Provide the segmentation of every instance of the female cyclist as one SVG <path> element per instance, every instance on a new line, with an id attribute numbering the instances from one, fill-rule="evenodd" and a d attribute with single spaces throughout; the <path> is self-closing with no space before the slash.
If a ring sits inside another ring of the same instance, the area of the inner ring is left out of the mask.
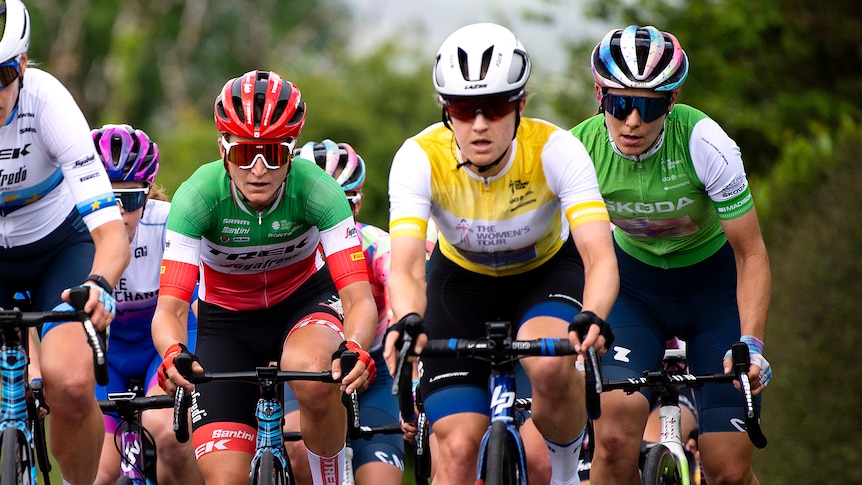
<path id="1" fill-rule="evenodd" d="M 87 121 L 67 89 L 51 74 L 27 65 L 31 24 L 27 10 L 20 0 L 8 0 L 0 4 L 0 166 L 0 307 L 9 308 L 16 292 L 31 295 L 34 311 L 71 310 L 69 306 L 58 308 L 68 296 L 63 290 L 83 283 L 92 287 L 86 307 L 97 330 L 104 330 L 113 319 L 115 302 L 111 294 L 130 259 L 129 244 L 104 166 L 97 161 Z M 45 399 L 51 410 L 49 443 L 64 480 L 76 484 L 92 484 L 96 476 L 104 431 L 102 416 L 94 394 L 95 381 L 92 354 L 82 327 L 78 324 L 47 324 L 42 327 L 39 366 L 43 381 Z"/>
<path id="2" fill-rule="evenodd" d="M 389 178 L 392 259 L 388 291 L 396 323 L 385 341 L 389 366 L 394 362 L 394 345 L 403 328 L 402 319 L 413 312 L 423 317 L 429 338 L 478 338 L 485 335 L 484 323 L 501 319 L 511 322 L 518 338 L 567 337 L 582 351 L 589 345 L 603 353 L 608 325 L 601 319 L 608 314 L 618 289 L 617 267 L 608 229 L 608 215 L 599 192 L 594 170 L 583 146 L 570 133 L 543 120 L 521 117 L 526 104 L 525 88 L 530 72 L 530 59 L 524 47 L 511 31 L 497 24 L 471 24 L 456 31 L 445 40 L 438 52 L 432 76 L 442 109 L 443 120 L 405 141 L 394 157 Z M 489 422 L 488 365 L 469 359 L 434 359 L 421 362 L 420 389 L 438 446 L 434 485 L 471 483 L 476 479 L 477 449 Z M 521 362 L 532 387 L 532 420 L 545 440 L 537 449 L 551 448 L 552 484 L 574 483 L 577 478 L 577 460 L 586 420 L 583 377 L 575 370 L 574 357 L 527 358 Z M 581 345 L 569 324 L 581 309 L 591 315 L 593 324 Z M 426 293 L 426 227 L 429 216 L 435 221 L 440 236 L 429 263 Z M 420 336 L 416 350 L 420 352 L 424 338 Z"/>
<path id="3" fill-rule="evenodd" d="M 402 481 L 404 457 L 404 443 L 401 435 L 376 435 L 369 439 L 356 439 L 349 442 L 356 485 L 400 485 Z M 380 369 L 385 365 L 382 354 L 382 340 L 391 318 L 386 285 L 390 268 L 390 243 L 388 233 L 377 227 L 356 221 L 356 226 L 361 242 L 372 292 L 377 307 L 378 323 L 374 341 L 368 351 Z M 309 141 L 295 153 L 298 157 L 313 161 L 340 183 L 355 218 L 362 208 L 363 187 L 366 176 L 366 166 L 362 157 L 348 143 L 337 143 L 327 138 L 319 142 Z M 360 394 L 360 421 L 363 426 L 378 426 L 396 424 L 399 419 L 397 398 L 391 394 L 392 378 L 387 372 L 379 374 L 369 388 Z M 299 426 L 299 413 L 290 389 L 285 389 L 286 430 L 297 430 Z M 302 448 L 300 442 L 288 448 L 292 456 L 299 456 L 298 449 Z"/>
<path id="4" fill-rule="evenodd" d="M 122 215 L 133 257 L 113 292 L 116 303 L 117 315 L 112 323 L 108 344 L 109 385 L 96 387 L 97 399 L 106 399 L 109 393 L 127 391 L 131 379 L 143 379 L 147 395 L 163 395 L 164 391 L 157 385 L 156 374 L 162 360 L 153 345 L 150 329 L 157 299 L 166 223 L 170 205 L 162 189 L 153 183 L 158 172 L 160 159 L 158 147 L 145 132 L 127 125 L 108 124 L 90 132 L 98 155 L 106 169 Z M 142 415 L 142 424 L 154 437 L 158 453 L 157 462 L 158 481 L 162 484 L 188 484 L 203 483 L 190 444 L 179 443 L 172 432 L 172 409 L 147 410 Z M 120 420 L 105 414 L 105 434 L 97 483 L 107 485 L 115 483 L 120 474 L 120 457 L 116 449 L 114 434 Z M 190 312 L 189 343 L 195 343 L 196 321 Z"/>
<path id="5" fill-rule="evenodd" d="M 259 395 L 258 385 L 218 382 L 193 386 L 174 369 L 174 357 L 186 351 L 186 317 L 196 280 L 200 277 L 197 353 L 201 360 L 192 369 L 202 373 L 201 363 L 214 372 L 247 371 L 274 361 L 286 370 L 319 372 L 331 369 L 335 378 L 342 379 L 342 390 L 353 392 L 364 389 L 374 378 L 376 368 L 367 351 L 374 338 L 377 314 L 351 209 L 339 184 L 311 161 L 291 156 L 304 124 L 306 106 L 297 87 L 274 72 L 252 71 L 228 81 L 215 101 L 214 113 L 222 159 L 202 166 L 179 187 L 172 201 L 168 222 L 159 298 L 152 329 L 156 348 L 165 355 L 159 376 L 170 395 L 180 385 L 192 394 L 192 436 L 200 469 L 207 484 L 247 482 L 257 429 L 254 411 Z M 298 381 L 290 383 L 302 413 L 302 432 L 315 485 L 340 482 L 345 456 L 346 415 L 338 385 Z M 339 358 L 347 349 L 359 353 L 359 364 L 342 372 Z"/>
<path id="6" fill-rule="evenodd" d="M 763 391 L 771 376 L 770 366 L 762 354 L 767 312 L 770 299 L 770 273 L 768 259 L 739 148 L 717 123 L 700 111 L 676 102 L 689 69 L 688 59 L 675 36 L 652 27 L 631 26 L 610 31 L 595 47 L 590 60 L 601 112 L 571 130 L 584 143 L 595 165 L 601 191 L 615 227 L 613 232 L 621 280 L 620 294 L 608 318 L 616 338 L 614 349 L 603 358 L 604 378 L 617 379 L 640 376 L 644 370 L 659 368 L 667 339 L 676 336 L 686 341 L 688 363 L 692 374 L 730 372 L 729 348 L 739 339 L 749 345 L 752 361 L 749 375 L 755 395 Z M 708 484 L 757 484 L 752 468 L 753 446 L 744 432 L 739 393 L 731 386 L 708 386 L 695 392 L 699 430 L 698 448 Z M 646 395 L 617 391 L 602 394 L 603 417 L 595 422 L 596 444 L 591 473 L 595 483 L 639 484 L 637 464 L 640 444 L 650 408 Z"/>

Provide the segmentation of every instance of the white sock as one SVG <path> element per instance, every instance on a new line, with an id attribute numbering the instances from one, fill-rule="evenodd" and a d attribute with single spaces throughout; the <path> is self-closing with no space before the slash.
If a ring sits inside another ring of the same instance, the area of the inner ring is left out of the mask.
<path id="1" fill-rule="evenodd" d="M 313 481 L 313 485 L 338 484 L 342 483 L 342 477 L 345 465 L 345 448 L 343 447 L 336 456 L 326 458 L 322 457 L 306 449 Z"/>
<path id="2" fill-rule="evenodd" d="M 580 453 L 585 435 L 586 428 L 578 437 L 569 443 L 564 445 L 545 439 L 546 444 L 549 451 L 552 473 L 550 485 L 575 485 L 580 484 L 578 472 L 578 468 Z"/>

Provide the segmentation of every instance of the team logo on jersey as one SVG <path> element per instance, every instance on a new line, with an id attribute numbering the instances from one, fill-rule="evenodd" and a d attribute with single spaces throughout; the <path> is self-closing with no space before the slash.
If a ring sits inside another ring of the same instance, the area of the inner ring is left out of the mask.
<path id="1" fill-rule="evenodd" d="M 14 148 L 0 149 L 0 160 L 6 160 L 17 159 L 21 157 L 29 154 L 28 148 L 32 145 L 28 143 L 21 148 Z"/>
<path id="2" fill-rule="evenodd" d="M 26 168 L 22 166 L 16 172 L 12 173 L 7 172 L 0 168 L 0 186 L 7 186 L 17 184 L 23 182 L 27 179 L 27 172 Z"/>

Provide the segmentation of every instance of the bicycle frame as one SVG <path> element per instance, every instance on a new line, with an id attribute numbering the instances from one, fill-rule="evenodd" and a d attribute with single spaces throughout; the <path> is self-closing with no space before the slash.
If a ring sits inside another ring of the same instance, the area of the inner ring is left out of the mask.
<path id="1" fill-rule="evenodd" d="M 734 372 L 730 374 L 718 374 L 695 375 L 669 371 L 664 368 L 657 371 L 644 371 L 643 377 L 614 381 L 603 381 L 603 390 L 623 390 L 630 395 L 642 389 L 649 389 L 657 395 L 661 403 L 659 410 L 660 428 L 660 439 L 659 443 L 673 455 L 676 468 L 679 472 L 680 482 L 684 485 L 691 485 L 691 477 L 688 460 L 682 443 L 681 430 L 681 411 L 679 405 L 679 389 L 683 387 L 699 388 L 706 384 L 739 381 L 742 388 L 742 406 L 745 412 L 746 428 L 750 439 L 757 448 L 765 447 L 767 441 L 760 428 L 747 375 L 750 360 L 747 345 L 738 341 L 732 348 L 733 367 Z M 665 359 L 685 359 L 685 350 L 667 349 L 665 355 Z"/>
<path id="2" fill-rule="evenodd" d="M 48 322 L 81 321 L 93 351 L 95 376 L 99 382 L 107 382 L 107 367 L 101 342 L 88 315 L 82 311 L 89 292 L 89 287 L 78 286 L 70 289 L 70 299 L 75 311 L 54 311 L 38 312 L 22 311 L 17 308 L 10 310 L 0 309 L 0 328 L 2 332 L 3 342 L 0 348 L 0 386 L 2 386 L 2 400 L 0 400 L 0 434 L 13 427 L 23 438 L 23 443 L 18 439 L 16 446 L 27 444 L 19 448 L 25 455 L 6 460 L 27 464 L 28 469 L 26 473 L 30 483 L 35 484 L 37 480 L 38 468 L 41 468 L 45 484 L 50 484 L 49 474 L 51 467 L 47 454 L 47 446 L 43 441 L 45 436 L 35 397 L 36 388 L 30 389 L 28 370 L 29 358 L 27 353 L 29 342 L 29 328 Z"/>
<path id="3" fill-rule="evenodd" d="M 37 468 L 33 457 L 35 449 L 27 403 L 27 391 L 29 387 L 27 369 L 29 360 L 25 349 L 21 344 L 16 332 L 4 331 L 4 342 L 0 350 L 0 386 L 2 386 L 2 405 L 0 405 L 0 435 L 9 427 L 13 427 L 23 434 L 26 442 L 30 444 L 30 456 L 28 460 L 30 467 L 29 473 L 31 483 L 35 484 L 37 479 Z M 48 483 L 47 470 L 45 472 L 46 483 Z"/>
<path id="4" fill-rule="evenodd" d="M 115 436 L 118 451 L 120 455 L 120 477 L 129 479 L 125 483 L 139 483 L 154 484 L 156 479 L 155 471 L 147 461 L 151 459 L 155 460 L 155 452 L 151 457 L 146 453 L 147 449 L 143 435 L 146 431 L 140 420 L 140 414 L 143 410 L 170 408 L 174 405 L 173 398 L 165 395 L 143 396 L 140 389 L 130 385 L 130 392 L 112 393 L 108 395 L 108 400 L 98 401 L 103 412 L 116 412 L 120 420 L 118 432 Z"/>
<path id="5" fill-rule="evenodd" d="M 258 384 L 261 389 L 261 395 L 256 406 L 255 415 L 258 423 L 256 445 L 249 471 L 249 479 L 251 484 L 264 467 L 264 458 L 274 457 L 274 464 L 280 466 L 281 483 L 294 484 L 292 471 L 285 447 L 282 428 L 283 420 L 283 407 L 278 394 L 278 385 L 293 380 L 303 380 L 330 383 L 338 383 L 333 379 L 330 371 L 316 372 L 282 371 L 275 367 L 258 367 L 253 371 L 224 372 L 214 373 L 192 374 L 190 354 L 179 354 L 175 360 L 176 368 L 186 379 L 195 384 L 219 381 L 238 381 Z M 186 442 L 189 438 L 186 417 L 190 403 L 183 388 L 178 388 L 174 401 L 174 431 L 179 442 Z M 353 368 L 357 358 L 355 353 L 345 352 L 341 360 L 343 368 Z"/>
<path id="6" fill-rule="evenodd" d="M 488 451 L 493 446 L 514 446 L 511 466 L 516 467 L 517 484 L 524 485 L 528 484 L 526 457 L 516 418 L 516 386 L 514 372 L 514 363 L 522 356 L 562 356 L 576 354 L 571 344 L 567 339 L 545 338 L 530 340 L 514 340 L 510 334 L 510 322 L 486 322 L 486 338 L 476 340 L 456 339 L 439 339 L 427 341 L 420 357 L 469 357 L 491 362 L 491 372 L 488 383 L 490 396 L 490 422 L 480 444 L 477 472 L 477 480 L 486 480 L 488 468 L 495 469 L 497 464 L 489 466 L 487 461 L 501 459 Z M 410 374 L 404 371 L 403 363 L 412 348 L 412 329 L 407 328 L 404 333 L 394 379 L 393 392 L 401 396 L 400 402 L 403 416 L 415 417 L 412 408 L 412 396 L 408 399 L 406 394 L 410 388 L 408 379 Z M 504 443 L 492 444 L 495 439 Z"/>

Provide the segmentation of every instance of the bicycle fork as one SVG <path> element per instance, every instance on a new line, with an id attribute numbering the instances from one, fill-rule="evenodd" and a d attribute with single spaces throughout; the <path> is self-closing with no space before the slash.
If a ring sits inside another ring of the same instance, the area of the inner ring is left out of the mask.
<path id="1" fill-rule="evenodd" d="M 681 430 L 681 408 L 677 405 L 662 405 L 659 409 L 660 437 L 660 444 L 664 445 L 676 458 L 683 485 L 690 485 L 690 474 L 688 460 L 682 443 Z"/>
<path id="2" fill-rule="evenodd" d="M 26 443 L 32 444 L 32 432 L 28 425 L 27 402 L 27 368 L 28 362 L 27 355 L 19 348 L 3 345 L 0 349 L 0 386 L 2 386 L 2 403 L 0 409 L 0 435 L 8 426 L 13 426 L 23 433 Z M 37 471 L 35 466 L 30 462 L 30 469 L 31 483 L 37 483 Z"/>

